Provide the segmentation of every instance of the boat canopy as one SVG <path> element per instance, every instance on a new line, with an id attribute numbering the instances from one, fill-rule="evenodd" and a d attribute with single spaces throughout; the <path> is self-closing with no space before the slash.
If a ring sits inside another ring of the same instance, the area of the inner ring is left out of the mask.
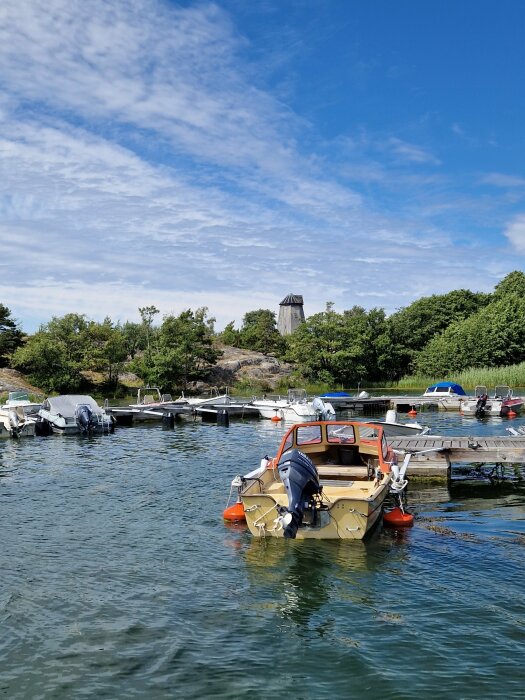
<path id="1" fill-rule="evenodd" d="M 452 382 L 446 381 L 442 381 L 434 384 L 427 388 L 425 393 L 429 393 L 433 392 L 438 393 L 447 393 L 453 392 L 459 395 L 467 395 L 463 388 L 459 384 Z"/>
<path id="2" fill-rule="evenodd" d="M 61 395 L 53 397 L 48 397 L 43 404 L 44 409 L 48 410 L 53 414 L 59 414 L 65 417 L 73 417 L 76 409 L 79 404 L 87 405 L 95 413 L 100 413 L 101 409 L 92 397 L 88 395 Z"/>
<path id="3" fill-rule="evenodd" d="M 335 398 L 339 397 L 343 398 L 352 396 L 348 392 L 342 391 L 336 391 L 332 392 L 326 392 L 319 397 L 324 398 Z"/>

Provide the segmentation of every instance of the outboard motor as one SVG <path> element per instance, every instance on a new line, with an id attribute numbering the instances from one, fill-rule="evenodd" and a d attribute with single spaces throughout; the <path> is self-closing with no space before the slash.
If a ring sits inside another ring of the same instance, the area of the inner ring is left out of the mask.
<path id="1" fill-rule="evenodd" d="M 476 406 L 475 415 L 477 417 L 483 417 L 485 414 L 485 409 L 486 403 L 488 399 L 488 395 L 487 394 L 483 394 L 479 396 Z"/>
<path id="2" fill-rule="evenodd" d="M 288 499 L 288 506 L 287 511 L 284 515 L 284 538 L 295 538 L 298 529 L 302 522 L 305 509 L 311 509 L 315 508 L 313 496 L 320 493 L 322 488 L 319 483 L 319 478 L 317 470 L 311 459 L 297 449 L 293 449 L 282 456 L 278 464 L 278 471 L 287 493 Z"/>
<path id="3" fill-rule="evenodd" d="M 336 416 L 335 411 L 331 403 L 326 403 L 319 397 L 315 397 L 312 402 L 313 409 L 317 412 L 319 420 L 335 420 Z"/>
<path id="4" fill-rule="evenodd" d="M 14 410 L 10 410 L 8 414 L 9 418 L 9 422 L 11 427 L 11 433 L 12 437 L 17 438 L 20 436 L 21 427 L 19 418 L 17 412 Z"/>
<path id="5" fill-rule="evenodd" d="M 91 432 L 92 426 L 92 410 L 87 404 L 81 404 L 77 406 L 75 412 L 75 416 L 77 424 L 79 428 L 82 433 L 87 433 Z"/>

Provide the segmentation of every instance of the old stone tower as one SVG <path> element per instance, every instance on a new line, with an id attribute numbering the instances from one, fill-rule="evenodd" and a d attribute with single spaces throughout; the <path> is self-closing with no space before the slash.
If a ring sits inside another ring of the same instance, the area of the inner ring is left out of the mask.
<path id="1" fill-rule="evenodd" d="M 280 304 L 278 323 L 278 330 L 281 335 L 290 335 L 305 319 L 303 307 L 303 299 L 302 295 L 297 295 L 289 294 Z"/>

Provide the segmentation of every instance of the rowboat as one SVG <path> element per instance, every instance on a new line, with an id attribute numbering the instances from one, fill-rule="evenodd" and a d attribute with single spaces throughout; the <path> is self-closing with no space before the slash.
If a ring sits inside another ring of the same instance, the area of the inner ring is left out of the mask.
<path id="1" fill-rule="evenodd" d="M 228 511 L 234 509 L 241 512 L 252 535 L 299 539 L 363 539 L 380 519 L 385 499 L 391 490 L 399 492 L 405 487 L 404 472 L 398 468 L 395 456 L 387 443 L 382 426 L 371 423 L 329 420 L 295 424 L 285 434 L 275 456 L 261 460 L 259 468 L 243 476 L 237 476 L 231 483 L 238 491 L 238 503 L 225 511 L 224 517 L 229 520 Z"/>

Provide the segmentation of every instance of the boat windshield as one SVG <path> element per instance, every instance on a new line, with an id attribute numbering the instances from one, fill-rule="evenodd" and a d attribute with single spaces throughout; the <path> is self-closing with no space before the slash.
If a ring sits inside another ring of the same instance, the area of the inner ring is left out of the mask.
<path id="1" fill-rule="evenodd" d="M 297 428 L 296 433 L 296 442 L 297 446 L 308 444 L 314 444 L 322 442 L 321 425 L 313 425 L 311 426 L 301 426 Z"/>
<path id="2" fill-rule="evenodd" d="M 353 426 L 329 425 L 327 427 L 327 438 L 328 442 L 347 443 L 355 443 L 356 440 L 355 435 L 355 431 Z"/>
<path id="3" fill-rule="evenodd" d="M 29 396 L 27 392 L 23 391 L 13 391 L 8 393 L 8 400 L 11 401 L 29 401 Z"/>

